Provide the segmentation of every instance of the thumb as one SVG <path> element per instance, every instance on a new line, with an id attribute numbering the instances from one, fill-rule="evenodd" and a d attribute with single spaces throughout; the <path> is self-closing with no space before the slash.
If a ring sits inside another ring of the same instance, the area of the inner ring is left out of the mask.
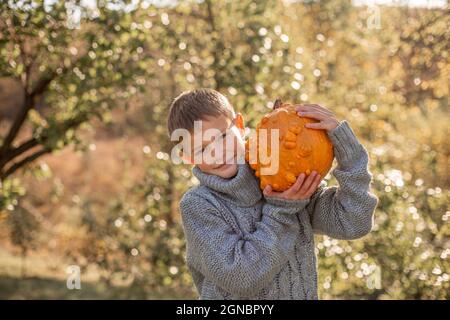
<path id="1" fill-rule="evenodd" d="M 264 188 L 263 193 L 266 195 L 270 195 L 272 192 L 272 187 L 269 185 L 268 185 Z"/>

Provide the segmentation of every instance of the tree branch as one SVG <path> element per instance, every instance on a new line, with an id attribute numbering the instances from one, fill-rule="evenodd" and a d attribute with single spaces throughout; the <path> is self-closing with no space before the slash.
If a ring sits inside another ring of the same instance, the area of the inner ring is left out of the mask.
<path id="1" fill-rule="evenodd" d="M 0 157 L 8 150 L 13 141 L 17 135 L 26 118 L 29 111 L 33 106 L 33 98 L 25 93 L 25 98 L 21 108 L 8 133 L 3 142 L 3 144 L 0 149 Z"/>
<path id="2" fill-rule="evenodd" d="M 28 162 L 37 159 L 32 157 L 36 154 L 33 154 L 29 157 L 25 158 L 24 160 L 31 158 L 31 159 L 25 162 L 21 161 L 15 163 L 8 169 L 2 174 L 2 168 L 11 160 L 29 150 L 45 142 L 48 138 L 45 134 L 38 139 L 32 138 L 25 142 L 18 147 L 13 149 L 7 150 L 4 156 L 0 160 L 0 180 L 14 172 L 22 166 Z M 82 114 L 77 117 L 66 121 L 60 124 L 59 127 L 62 134 L 66 132 L 70 129 L 76 128 L 80 125 L 88 120 L 89 118 L 86 114 Z M 53 149 L 46 146 L 43 146 L 45 153 L 51 152 Z M 13 167 L 15 169 L 11 172 L 10 172 Z"/>
<path id="3" fill-rule="evenodd" d="M 47 75 L 47 76 L 40 79 L 32 91 L 31 90 L 30 96 L 34 97 L 39 95 L 43 93 L 46 89 L 50 83 L 50 82 L 54 80 L 57 75 L 57 74 L 56 70 L 54 70 Z M 65 72 L 66 68 L 63 72 Z"/>
<path id="4" fill-rule="evenodd" d="M 0 170 L 2 169 L 3 165 L 4 165 L 9 161 L 14 158 L 29 150 L 33 148 L 39 144 L 37 139 L 36 138 L 32 138 L 27 141 L 23 143 L 19 146 L 13 149 L 10 149 L 5 152 L 4 156 L 0 158 Z"/>
<path id="5" fill-rule="evenodd" d="M 40 79 L 35 87 L 29 95 L 26 91 L 25 94 L 25 98 L 20 111 L 16 118 L 7 135 L 3 142 L 3 144 L 0 148 L 0 158 L 3 158 L 4 155 L 10 147 L 13 141 L 16 137 L 20 130 L 27 117 L 28 113 L 35 105 L 35 98 L 44 92 L 50 83 L 57 75 L 56 71 L 53 71 L 47 76 Z"/>
<path id="6" fill-rule="evenodd" d="M 21 167 L 35 160 L 41 156 L 52 151 L 49 149 L 44 148 L 27 157 L 20 161 L 15 163 L 5 171 L 0 173 L 0 180 L 3 180 L 13 173 Z"/>

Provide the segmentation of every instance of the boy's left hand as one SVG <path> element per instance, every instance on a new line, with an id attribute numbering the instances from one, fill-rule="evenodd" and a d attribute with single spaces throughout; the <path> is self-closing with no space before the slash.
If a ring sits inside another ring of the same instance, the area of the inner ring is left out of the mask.
<path id="1" fill-rule="evenodd" d="M 316 104 L 305 104 L 303 105 L 296 105 L 296 109 L 297 113 L 301 116 L 315 119 L 321 121 L 316 123 L 309 123 L 305 124 L 305 127 L 313 129 L 322 129 L 330 131 L 336 128 L 340 124 L 336 117 L 331 111 L 324 107 L 320 105 Z"/>
<path id="2" fill-rule="evenodd" d="M 312 194 L 316 191 L 319 185 L 321 180 L 321 176 L 316 171 L 312 171 L 310 175 L 306 177 L 305 173 L 301 173 L 297 178 L 296 182 L 287 190 L 283 192 L 277 192 L 273 191 L 271 186 L 267 185 L 263 191 L 265 196 L 272 196 L 288 200 L 304 200 L 310 198 Z"/>

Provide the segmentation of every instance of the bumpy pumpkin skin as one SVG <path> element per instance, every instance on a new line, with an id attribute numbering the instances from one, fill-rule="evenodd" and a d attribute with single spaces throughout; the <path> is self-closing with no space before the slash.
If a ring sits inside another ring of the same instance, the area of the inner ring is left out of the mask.
<path id="1" fill-rule="evenodd" d="M 322 178 L 328 173 L 332 165 L 334 156 L 333 151 L 333 146 L 324 130 L 310 129 L 303 126 L 307 123 L 319 122 L 317 120 L 299 116 L 296 111 L 294 105 L 281 103 L 277 108 L 270 113 L 264 116 L 256 128 L 256 138 L 259 137 L 260 129 L 267 129 L 268 142 L 267 145 L 269 149 L 271 145 L 271 140 L 270 129 L 279 129 L 279 150 L 269 150 L 268 156 L 272 152 L 279 152 L 279 168 L 278 173 L 271 175 L 262 175 L 259 160 L 259 148 L 258 151 L 258 162 L 249 164 L 255 172 L 260 181 L 260 188 L 264 189 L 269 183 L 273 190 L 280 192 L 288 189 L 294 184 L 298 176 L 302 173 L 308 175 L 314 170 L 320 174 Z M 246 149 L 246 159 L 249 163 L 249 140 L 247 140 Z"/>

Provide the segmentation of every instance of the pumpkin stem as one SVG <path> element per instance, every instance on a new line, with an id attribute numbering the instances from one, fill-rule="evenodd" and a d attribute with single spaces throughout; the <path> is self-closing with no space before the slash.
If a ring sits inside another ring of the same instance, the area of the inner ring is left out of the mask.
<path id="1" fill-rule="evenodd" d="M 273 108 L 274 110 L 282 106 L 282 102 L 281 98 L 277 98 L 274 103 L 274 107 Z"/>

